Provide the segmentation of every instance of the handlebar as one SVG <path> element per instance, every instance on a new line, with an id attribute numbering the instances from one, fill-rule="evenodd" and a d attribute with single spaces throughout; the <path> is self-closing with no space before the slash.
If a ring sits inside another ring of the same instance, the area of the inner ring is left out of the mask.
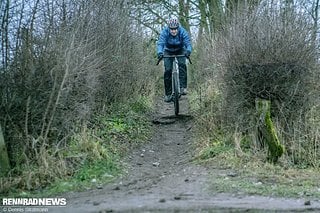
<path id="1" fill-rule="evenodd" d="M 171 58 L 186 57 L 187 58 L 190 64 L 192 64 L 190 57 L 188 57 L 184 55 L 165 55 L 160 59 L 159 59 L 156 65 L 158 65 L 163 58 Z"/>

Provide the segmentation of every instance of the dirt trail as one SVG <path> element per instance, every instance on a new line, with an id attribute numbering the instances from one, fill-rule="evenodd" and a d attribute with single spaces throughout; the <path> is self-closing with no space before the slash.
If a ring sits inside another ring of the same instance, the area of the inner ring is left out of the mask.
<path id="1" fill-rule="evenodd" d="M 227 194 L 215 193 L 208 190 L 208 181 L 223 171 L 208 169 L 202 166 L 192 163 L 193 149 L 191 134 L 193 122 L 188 110 L 186 97 L 182 97 L 181 104 L 181 115 L 177 117 L 173 116 L 172 104 L 165 103 L 159 98 L 156 107 L 157 111 L 153 120 L 155 131 L 153 139 L 149 143 L 132 152 L 127 160 L 128 168 L 128 173 L 114 182 L 105 186 L 102 188 L 79 193 L 68 193 L 66 196 L 68 203 L 67 207 L 62 207 L 49 209 L 49 212 L 167 212 L 273 212 L 295 212 L 320 211 L 320 203 L 314 202 L 309 206 L 304 206 L 304 200 L 292 199 L 284 199 L 255 196 L 239 196 L 231 194 Z"/>

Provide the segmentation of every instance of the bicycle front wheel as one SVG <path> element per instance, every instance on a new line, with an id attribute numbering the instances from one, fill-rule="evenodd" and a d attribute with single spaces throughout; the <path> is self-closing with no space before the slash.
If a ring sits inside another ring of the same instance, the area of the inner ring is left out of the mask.
<path id="1" fill-rule="evenodd" d="M 172 78 L 173 76 L 173 92 L 174 90 L 173 98 L 175 113 L 175 115 L 178 115 L 179 113 L 179 84 L 178 73 L 176 72 L 174 72 Z"/>

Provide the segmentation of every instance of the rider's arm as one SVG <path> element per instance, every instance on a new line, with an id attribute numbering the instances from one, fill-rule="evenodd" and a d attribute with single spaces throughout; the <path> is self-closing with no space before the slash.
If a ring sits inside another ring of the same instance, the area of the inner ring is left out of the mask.
<path id="1" fill-rule="evenodd" d="M 191 54 L 192 48 L 192 46 L 190 37 L 187 31 L 183 28 L 182 32 L 183 42 L 185 44 L 183 44 L 187 51 L 189 51 Z"/>
<path id="2" fill-rule="evenodd" d="M 166 28 L 162 30 L 160 34 L 159 39 L 157 43 L 157 53 L 163 53 L 167 38 L 167 35 Z"/>

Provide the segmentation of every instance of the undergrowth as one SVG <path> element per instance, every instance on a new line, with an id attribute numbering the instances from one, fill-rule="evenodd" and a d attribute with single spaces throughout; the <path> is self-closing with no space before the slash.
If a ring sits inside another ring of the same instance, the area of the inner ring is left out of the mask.
<path id="1" fill-rule="evenodd" d="M 220 101 L 218 92 L 209 91 L 200 104 L 197 92 L 192 94 L 190 100 L 192 109 L 196 119 L 195 142 L 198 148 L 195 160 L 201 164 L 205 164 L 209 168 L 218 170 L 220 172 L 215 172 L 211 180 L 211 189 L 216 192 L 228 192 L 238 194 L 245 194 L 286 197 L 309 198 L 320 198 L 320 185 L 318 180 L 319 166 L 317 155 L 317 144 L 319 119 L 315 112 L 312 113 L 309 125 L 309 129 L 310 134 L 305 136 L 298 144 L 291 142 L 290 150 L 285 153 L 276 164 L 272 164 L 267 161 L 268 152 L 267 147 L 261 147 L 254 143 L 254 139 L 253 135 L 236 132 L 232 133 L 226 129 L 222 129 L 223 125 L 220 120 L 221 116 Z M 314 146 L 304 146 L 303 141 L 308 141 L 308 144 L 314 144 Z M 211 97 L 213 93 L 215 97 Z"/>
<path id="2" fill-rule="evenodd" d="M 309 199 L 320 198 L 320 185 L 318 180 L 319 168 L 307 168 L 303 169 L 287 165 L 283 160 L 280 164 L 272 164 L 266 161 L 259 156 L 252 153 L 245 153 L 240 156 L 235 153 L 234 149 L 228 149 L 221 152 L 210 158 L 202 159 L 199 161 L 203 164 L 209 165 L 209 168 L 213 168 L 219 170 L 215 173 L 220 175 L 213 175 L 210 181 L 210 188 L 216 192 L 224 192 L 242 195 L 258 195 L 280 197 L 287 197 Z"/>
<path id="3" fill-rule="evenodd" d="M 59 193 L 72 190 L 81 190 L 99 186 L 112 180 L 119 175 L 122 171 L 121 159 L 127 154 L 127 151 L 137 145 L 147 141 L 150 135 L 150 126 L 147 119 L 148 114 L 151 110 L 152 103 L 146 98 L 140 97 L 139 99 L 111 105 L 105 110 L 105 114 L 96 115 L 92 121 L 78 126 L 73 135 L 68 139 L 66 143 L 54 149 L 43 146 L 34 161 L 29 161 L 11 171 L 9 177 L 0 179 L 0 193 L 3 196 L 14 195 L 15 197 L 40 196 Z"/>
<path id="4" fill-rule="evenodd" d="M 249 193 L 258 193 L 298 196 L 308 194 L 319 197 L 320 186 L 315 175 L 320 171 L 320 151 L 319 147 L 320 127 L 319 70 L 318 51 L 316 38 L 310 39 L 313 35 L 312 28 L 305 21 L 309 15 L 302 10 L 292 10 L 289 15 L 271 4 L 261 4 L 254 9 L 241 11 L 233 17 L 223 30 L 217 33 L 214 39 L 210 38 L 204 39 L 199 44 L 199 54 L 194 67 L 195 91 L 190 100 L 195 119 L 196 135 L 198 154 L 197 159 L 201 162 L 208 162 L 213 167 L 236 171 L 236 176 L 215 177 L 215 186 L 221 190 L 242 191 Z M 271 118 L 274 125 L 274 130 L 281 144 L 285 147 L 285 151 L 277 163 L 271 164 L 267 162 L 268 155 L 267 138 L 259 128 L 259 119 L 256 104 L 256 98 L 271 101 Z"/>
<path id="5" fill-rule="evenodd" d="M 280 158 L 278 163 L 272 164 L 267 161 L 268 151 L 266 147 L 255 143 L 255 135 L 250 132 L 241 132 L 236 129 L 232 133 L 229 128 L 224 128 L 225 124 L 223 121 L 223 108 L 221 102 L 221 98 L 222 94 L 215 88 L 215 82 L 207 81 L 200 88 L 207 88 L 200 93 L 195 90 L 190 96 L 189 100 L 195 119 L 195 141 L 197 149 L 195 160 L 199 163 L 205 165 L 212 170 L 216 169 L 211 180 L 211 189 L 215 192 L 228 192 L 238 194 L 245 194 L 286 197 L 305 198 L 320 198 L 320 185 L 318 180 L 318 176 L 320 169 L 319 153 L 318 144 L 320 120 L 319 114 L 320 110 L 319 106 L 312 107 L 304 121 L 308 130 L 304 137 L 299 137 L 299 133 L 301 122 L 297 122 L 294 127 L 293 132 L 297 131 L 296 137 L 289 141 L 285 140 L 285 132 L 276 121 L 275 124 L 280 138 L 286 145 L 287 149 L 284 155 Z"/>

